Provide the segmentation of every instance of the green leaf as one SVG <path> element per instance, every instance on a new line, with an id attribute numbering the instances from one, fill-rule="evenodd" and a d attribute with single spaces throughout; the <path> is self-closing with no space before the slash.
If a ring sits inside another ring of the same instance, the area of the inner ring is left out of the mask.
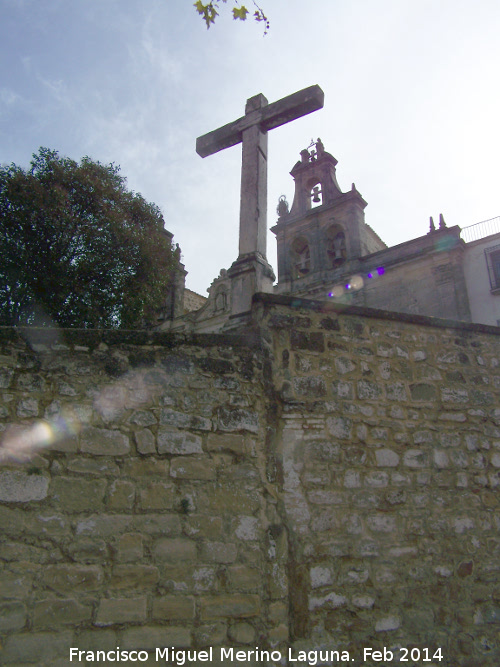
<path id="1" fill-rule="evenodd" d="M 243 4 L 240 8 L 236 7 L 233 8 L 233 19 L 235 20 L 237 19 L 245 21 L 248 13 L 247 9 Z"/>

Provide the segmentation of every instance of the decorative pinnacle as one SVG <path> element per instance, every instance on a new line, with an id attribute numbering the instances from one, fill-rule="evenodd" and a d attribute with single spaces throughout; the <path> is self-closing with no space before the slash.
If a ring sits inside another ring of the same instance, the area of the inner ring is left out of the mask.
<path id="1" fill-rule="evenodd" d="M 430 233 L 437 230 L 436 229 L 433 219 L 432 215 L 430 218 L 430 229 L 429 233 Z"/>

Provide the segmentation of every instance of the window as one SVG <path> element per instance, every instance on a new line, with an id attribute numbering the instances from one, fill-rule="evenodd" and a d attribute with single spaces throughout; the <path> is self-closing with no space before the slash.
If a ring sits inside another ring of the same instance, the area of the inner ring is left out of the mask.
<path id="1" fill-rule="evenodd" d="M 500 245 L 485 249 L 486 260 L 487 264 L 491 288 L 492 290 L 496 290 L 500 289 Z"/>

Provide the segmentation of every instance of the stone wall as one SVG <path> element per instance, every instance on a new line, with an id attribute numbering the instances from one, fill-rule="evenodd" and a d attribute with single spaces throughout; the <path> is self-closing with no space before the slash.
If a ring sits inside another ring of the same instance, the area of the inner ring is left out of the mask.
<path id="1" fill-rule="evenodd" d="M 363 659 L 363 648 L 396 650 L 398 646 L 432 651 L 426 665 L 494 666 L 498 665 L 500 617 L 498 486 L 500 482 L 500 354 L 498 328 L 461 325 L 395 314 L 260 295 L 254 301 L 254 334 L 182 336 L 141 332 L 0 331 L 0 416 L 3 432 L 0 467 L 0 663 L 10 665 L 68 665 L 70 646 L 85 650 L 152 649 L 150 664 L 157 664 L 154 649 L 166 646 L 199 650 L 214 646 L 213 664 L 218 664 L 218 647 L 278 649 L 286 663 L 289 651 L 329 649 L 348 651 L 352 666 L 381 663 Z M 439 647 L 444 659 L 431 659 Z M 247 664 L 268 664 L 250 659 Z"/>
<path id="2" fill-rule="evenodd" d="M 347 648 L 352 656 L 359 656 L 362 647 L 416 647 L 423 651 L 441 648 L 443 660 L 424 664 L 468 665 L 498 665 L 500 654 L 500 518 L 498 495 L 500 480 L 500 350 L 498 329 L 419 318 L 353 308 L 344 312 L 309 302 L 263 298 L 258 315 L 274 353 L 273 383 L 281 399 L 280 431 L 276 440 L 278 459 L 282 462 L 283 496 L 290 549 L 290 623 L 296 646 L 333 646 Z"/>
<path id="3" fill-rule="evenodd" d="M 42 332 L 26 332 L 31 341 L 4 329 L 1 356 L 2 425 L 15 423 L 3 433 L 3 458 L 0 468 L 0 610 L 1 664 L 68 665 L 69 647 L 96 650 L 228 645 L 253 642 L 261 636 L 280 636 L 286 617 L 286 582 L 279 549 L 272 548 L 282 529 L 276 513 L 277 488 L 266 481 L 266 391 L 261 354 L 252 339 L 232 339 L 219 336 L 186 339 L 165 335 L 119 335 L 63 331 L 58 341 L 42 340 Z"/>

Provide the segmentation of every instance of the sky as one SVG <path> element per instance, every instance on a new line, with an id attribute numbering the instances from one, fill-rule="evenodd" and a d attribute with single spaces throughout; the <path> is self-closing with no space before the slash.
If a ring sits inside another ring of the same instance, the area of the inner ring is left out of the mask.
<path id="1" fill-rule="evenodd" d="M 338 161 L 337 178 L 343 192 L 354 184 L 367 202 L 366 221 L 389 246 L 426 234 L 430 217 L 443 213 L 447 224 L 463 227 L 500 215 L 499 159 L 500 153 L 500 2 L 493 0 L 263 0 L 259 3 L 271 21 L 269 33 L 264 36 L 261 23 L 233 21 L 230 14 L 231 1 L 220 6 L 220 17 L 208 31 L 190 0 L 0 0 L 0 162 L 28 167 L 33 153 L 42 145 L 78 161 L 85 155 L 101 162 L 119 165 L 130 189 L 162 208 L 165 224 L 181 247 L 187 287 L 203 295 L 214 279 L 237 258 L 238 244 L 241 144 L 202 159 L 195 152 L 196 138 L 244 115 L 245 100 L 262 92 L 271 103 L 310 85 L 319 84 L 326 95 L 323 109 L 269 132 L 268 183 L 268 227 L 277 222 L 276 204 L 283 193 L 291 204 L 294 188 L 290 171 L 302 150 L 318 137 Z M 269 231 L 267 258 L 276 271 L 276 240 Z"/>

